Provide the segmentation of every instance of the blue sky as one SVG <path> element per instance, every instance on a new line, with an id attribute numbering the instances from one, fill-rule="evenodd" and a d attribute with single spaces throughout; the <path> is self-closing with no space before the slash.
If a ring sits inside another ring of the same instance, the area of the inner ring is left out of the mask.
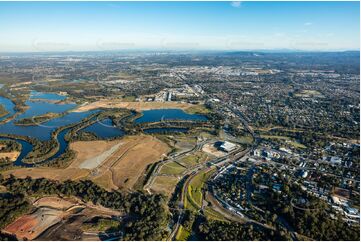
<path id="1" fill-rule="evenodd" d="M 360 9 L 359 2 L 0 2 L 0 51 L 54 51 L 87 50 L 136 49 L 183 49 L 226 50 L 271 49 L 326 50 L 342 50 L 359 49 L 360 35 Z"/>

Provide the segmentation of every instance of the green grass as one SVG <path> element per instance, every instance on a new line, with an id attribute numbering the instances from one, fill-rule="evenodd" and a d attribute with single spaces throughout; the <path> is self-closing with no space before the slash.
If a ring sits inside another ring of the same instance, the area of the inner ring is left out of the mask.
<path id="1" fill-rule="evenodd" d="M 213 220 L 226 221 L 228 221 L 224 219 L 223 215 L 222 215 L 216 211 L 209 207 L 207 207 L 204 209 L 204 213 L 206 217 Z"/>
<path id="2" fill-rule="evenodd" d="M 211 171 L 206 173 L 203 171 L 196 175 L 190 182 L 188 188 L 188 193 L 186 194 L 186 198 L 184 202 L 184 207 L 194 212 L 196 212 L 202 207 L 203 199 L 203 195 L 202 190 L 205 185 L 205 183 L 208 179 L 216 170 Z M 222 215 L 216 211 L 215 211 L 210 207 L 205 207 L 204 211 L 204 215 L 208 218 L 213 220 L 226 221 Z"/>
<path id="3" fill-rule="evenodd" d="M 288 144 L 296 148 L 305 149 L 306 147 L 306 146 L 298 142 L 293 140 L 289 137 L 285 136 L 266 135 L 261 135 L 261 138 L 268 139 L 276 139 L 286 141 L 287 143 Z"/>
<path id="4" fill-rule="evenodd" d="M 1 104 L 0 105 L 0 117 L 2 117 L 8 114 L 8 112 L 5 107 Z"/>
<path id="5" fill-rule="evenodd" d="M 181 225 L 180 226 L 177 232 L 175 240 L 176 239 L 178 241 L 186 241 L 190 235 L 191 233 L 187 230 Z"/>
<path id="6" fill-rule="evenodd" d="M 129 102 L 134 102 L 136 98 L 133 96 L 124 96 L 122 99 L 122 101 Z"/>
<path id="7" fill-rule="evenodd" d="M 252 144 L 253 142 L 253 137 L 251 136 L 241 136 L 236 138 L 238 139 L 240 143 L 245 144 Z"/>
<path id="8" fill-rule="evenodd" d="M 161 174 L 165 174 L 176 175 L 181 174 L 186 168 L 174 162 L 169 162 L 162 166 L 161 170 L 160 171 Z"/>
<path id="9" fill-rule="evenodd" d="M 82 225 L 84 230 L 93 232 L 109 230 L 116 230 L 117 227 L 119 227 L 120 223 L 121 222 L 105 218 L 100 218 L 99 220 L 93 223 L 86 223 Z"/>
<path id="10" fill-rule="evenodd" d="M 188 191 L 187 198 L 189 199 L 188 203 L 193 203 L 193 206 L 200 208 L 202 205 L 203 198 L 202 189 L 204 187 L 205 183 L 209 177 L 212 173 L 212 172 L 205 173 L 205 171 L 202 171 L 194 177 L 193 178 L 190 182 L 188 187 Z"/>
<path id="11" fill-rule="evenodd" d="M 193 155 L 189 155 L 181 159 L 179 163 L 187 167 L 190 167 L 205 161 L 207 159 L 207 155 L 203 153 L 199 153 L 199 152 Z"/>
<path id="12" fill-rule="evenodd" d="M 200 105 L 195 105 L 190 107 L 185 110 L 187 113 L 194 114 L 207 114 L 211 111 L 202 104 L 198 104 Z"/>

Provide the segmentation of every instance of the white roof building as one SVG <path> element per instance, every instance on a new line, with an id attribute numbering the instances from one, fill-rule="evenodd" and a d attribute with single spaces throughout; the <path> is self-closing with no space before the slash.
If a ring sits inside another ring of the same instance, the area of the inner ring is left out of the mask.
<path id="1" fill-rule="evenodd" d="M 232 150 L 236 149 L 237 145 L 227 141 L 225 141 L 220 145 L 220 149 L 225 151 L 227 152 L 234 151 Z"/>

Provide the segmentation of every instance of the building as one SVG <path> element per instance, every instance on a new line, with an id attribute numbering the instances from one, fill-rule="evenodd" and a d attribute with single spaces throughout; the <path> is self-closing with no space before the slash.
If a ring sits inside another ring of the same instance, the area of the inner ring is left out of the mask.
<path id="1" fill-rule="evenodd" d="M 225 141 L 221 143 L 219 147 L 219 149 L 226 152 L 230 152 L 236 149 L 237 147 L 237 145 L 227 141 Z"/>
<path id="2" fill-rule="evenodd" d="M 167 101 L 172 101 L 172 93 L 170 92 L 168 92 L 167 97 Z"/>

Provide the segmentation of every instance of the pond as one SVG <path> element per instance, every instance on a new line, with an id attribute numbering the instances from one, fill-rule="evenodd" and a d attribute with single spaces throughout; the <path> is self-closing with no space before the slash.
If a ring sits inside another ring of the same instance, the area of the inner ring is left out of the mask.
<path id="1" fill-rule="evenodd" d="M 142 112 L 143 116 L 135 120 L 135 123 L 140 124 L 138 123 L 152 122 L 156 122 L 164 120 L 181 120 L 202 121 L 207 121 L 207 117 L 203 115 L 195 114 L 189 114 L 180 109 L 155 109 L 153 110 L 147 110 Z"/>
<path id="2" fill-rule="evenodd" d="M 119 137 L 124 135 L 125 133 L 124 131 L 114 126 L 112 120 L 109 118 L 105 118 L 107 119 L 99 120 L 93 124 L 81 130 L 83 131 L 95 133 L 98 137 L 103 139 L 108 138 Z"/>
<path id="3" fill-rule="evenodd" d="M 34 91 L 31 91 L 30 95 L 30 99 L 41 99 L 50 100 L 61 101 L 66 99 L 66 96 L 54 93 L 46 93 Z"/>

